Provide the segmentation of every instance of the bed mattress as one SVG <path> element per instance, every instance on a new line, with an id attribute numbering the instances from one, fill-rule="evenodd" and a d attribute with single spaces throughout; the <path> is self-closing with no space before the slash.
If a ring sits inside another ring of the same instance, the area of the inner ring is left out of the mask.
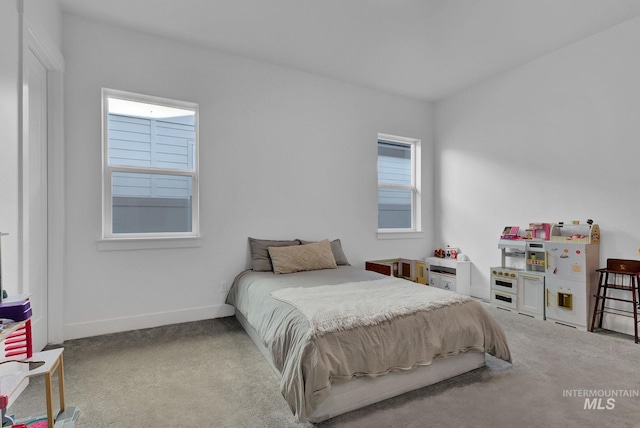
<path id="1" fill-rule="evenodd" d="M 261 343 L 275 369 L 281 374 L 280 389 L 291 409 L 299 421 L 304 422 L 331 396 L 332 386 L 358 378 L 376 379 L 390 373 L 407 371 L 432 364 L 437 361 L 467 353 L 488 353 L 509 362 L 511 358 L 503 331 L 497 323 L 478 302 L 472 300 L 431 310 L 402 316 L 374 325 L 358 327 L 317 336 L 310 335 L 311 323 L 296 307 L 272 297 L 270 293 L 283 289 L 299 287 L 314 287 L 390 278 L 373 272 L 346 266 L 337 268 L 280 275 L 269 272 L 246 271 L 237 276 L 226 301 L 233 306 L 255 333 L 254 341 Z"/>

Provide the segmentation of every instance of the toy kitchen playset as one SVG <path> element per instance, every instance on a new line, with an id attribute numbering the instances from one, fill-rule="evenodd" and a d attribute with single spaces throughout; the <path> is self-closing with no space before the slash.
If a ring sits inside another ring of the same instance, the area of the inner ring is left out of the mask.
<path id="1" fill-rule="evenodd" d="M 528 229 L 523 231 L 518 227 L 506 227 L 497 245 L 501 251 L 501 266 L 491 268 L 491 304 L 496 307 L 540 319 L 543 319 L 587 331 L 593 306 L 593 295 L 597 292 L 600 232 L 599 226 L 588 219 L 586 223 L 574 221 L 569 224 L 531 223 Z"/>

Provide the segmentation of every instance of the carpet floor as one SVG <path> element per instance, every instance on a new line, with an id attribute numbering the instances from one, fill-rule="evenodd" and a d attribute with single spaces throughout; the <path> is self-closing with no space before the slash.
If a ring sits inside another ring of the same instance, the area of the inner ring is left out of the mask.
<path id="1" fill-rule="evenodd" d="M 65 396 L 67 405 L 79 408 L 78 428 L 129 427 L 143 428 L 162 427 L 305 427 L 313 424 L 297 424 L 278 389 L 278 382 L 269 366 L 235 318 L 231 317 L 68 341 L 64 344 Z M 640 347 L 628 336 L 604 333 L 589 333 L 507 312 L 486 306 L 505 330 L 513 359 L 512 365 L 488 356 L 487 366 L 459 376 L 320 423 L 317 427 L 603 427 L 640 427 Z M 43 379 L 35 378 L 8 412 L 20 418 L 46 413 Z M 602 396 L 599 403 L 591 395 Z"/>

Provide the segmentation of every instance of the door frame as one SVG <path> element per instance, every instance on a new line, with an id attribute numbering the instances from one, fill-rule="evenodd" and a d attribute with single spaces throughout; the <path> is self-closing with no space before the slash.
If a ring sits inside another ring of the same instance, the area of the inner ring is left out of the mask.
<path id="1" fill-rule="evenodd" d="M 20 29 L 21 47 L 20 54 L 19 114 L 19 231 L 18 244 L 19 248 L 18 285 L 19 292 L 24 292 L 25 287 L 24 280 L 25 261 L 24 244 L 24 220 L 25 196 L 24 179 L 26 166 L 23 149 L 28 133 L 27 109 L 28 105 L 25 101 L 23 87 L 25 80 L 25 71 L 24 62 L 27 50 L 31 50 L 47 69 L 47 157 L 48 170 L 47 181 L 47 201 L 48 205 L 47 220 L 48 235 L 47 240 L 47 343 L 62 343 L 64 339 L 64 321 L 63 312 L 64 308 L 65 246 L 65 198 L 64 175 L 64 135 L 63 96 L 64 58 L 55 44 L 45 31 L 40 31 L 32 26 L 24 16 L 23 2 L 19 0 Z"/>

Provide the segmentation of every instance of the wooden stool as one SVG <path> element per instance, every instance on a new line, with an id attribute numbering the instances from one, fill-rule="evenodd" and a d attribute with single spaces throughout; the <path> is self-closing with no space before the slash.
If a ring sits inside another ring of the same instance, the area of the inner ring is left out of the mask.
<path id="1" fill-rule="evenodd" d="M 631 317 L 634 319 L 634 331 L 635 343 L 639 343 L 638 330 L 638 304 L 640 300 L 640 293 L 638 289 L 638 277 L 640 274 L 640 261 L 635 260 L 615 259 L 607 259 L 607 267 L 602 269 L 598 269 L 600 276 L 597 294 L 594 295 L 595 299 L 594 308 L 591 326 L 589 331 L 593 332 L 596 324 L 597 315 L 600 315 L 598 324 L 598 328 L 602 328 L 603 314 L 606 313 Z M 613 300 L 632 304 L 632 309 L 631 311 L 608 307 L 604 304 L 608 300 Z M 622 290 L 631 292 L 631 299 L 627 299 L 615 297 L 607 296 L 608 289 Z"/>

